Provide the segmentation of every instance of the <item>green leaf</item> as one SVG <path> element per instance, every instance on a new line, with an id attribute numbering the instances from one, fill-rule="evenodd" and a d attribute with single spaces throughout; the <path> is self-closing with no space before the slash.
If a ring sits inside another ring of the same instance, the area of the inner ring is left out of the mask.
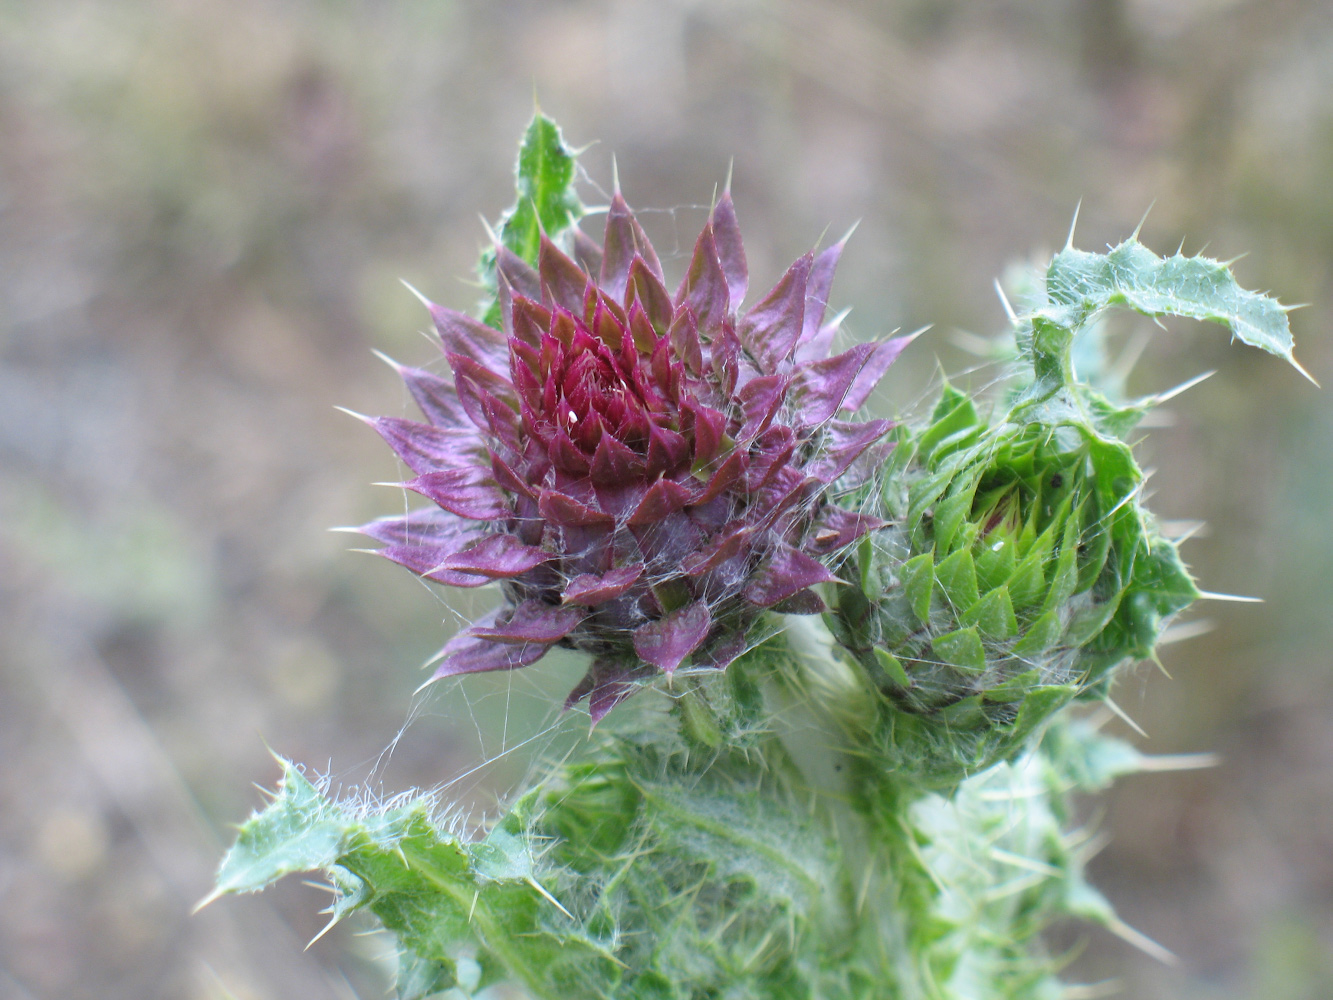
<path id="1" fill-rule="evenodd" d="M 216 879 L 216 893 L 245 893 L 259 890 L 288 874 L 326 868 L 333 864 L 358 830 L 358 826 L 328 807 L 328 802 L 316 787 L 290 761 L 280 760 L 283 771 L 275 800 L 264 812 L 253 815 L 241 826 L 235 844 L 224 858 Z"/>
<path id="2" fill-rule="evenodd" d="M 1287 308 L 1268 296 L 1240 288 L 1226 264 L 1200 256 L 1187 257 L 1179 253 L 1161 259 L 1132 237 L 1103 255 L 1068 248 L 1055 255 L 1047 271 L 1047 292 L 1052 304 L 1061 307 L 1053 318 L 1068 329 L 1077 329 L 1101 311 L 1113 305 L 1123 305 L 1150 316 L 1170 315 L 1226 324 L 1238 340 L 1284 358 L 1305 374 L 1293 357 L 1293 342 L 1287 319 Z"/>
<path id="3" fill-rule="evenodd" d="M 560 129 L 553 120 L 538 112 L 531 121 L 521 144 L 516 171 L 517 202 L 502 222 L 499 234 L 503 243 L 528 263 L 536 265 L 541 231 L 553 236 L 569 229 L 586 211 L 573 190 L 577 153 L 565 145 Z"/>
<path id="4" fill-rule="evenodd" d="M 459 984 L 459 976 L 451 963 L 425 958 L 410 948 L 400 947 L 398 951 L 398 966 L 396 978 L 396 987 L 399 1000 L 424 1000 Z"/>
<path id="5" fill-rule="evenodd" d="M 753 881 L 772 897 L 803 908 L 811 907 L 828 886 L 831 847 L 794 814 L 762 796 L 737 796 L 700 787 L 681 787 L 669 782 L 644 782 L 645 815 L 661 842 L 678 858 L 687 858 L 711 867 L 713 879 L 740 878 Z"/>
<path id="6" fill-rule="evenodd" d="M 508 824 L 502 822 L 494 827 L 483 841 L 472 846 L 471 852 L 474 869 L 479 876 L 495 881 L 528 881 L 534 877 L 532 854 L 527 840 L 506 828 Z"/>
<path id="7" fill-rule="evenodd" d="M 291 764 L 283 760 L 283 777 L 272 803 L 243 824 L 236 843 L 221 865 L 216 894 L 256 891 L 286 875 L 306 871 L 325 871 L 339 891 L 332 910 L 335 921 L 359 909 L 369 909 L 397 938 L 400 951 L 399 997 L 424 997 L 458 981 L 461 968 L 499 966 L 543 995 L 597 995 L 617 967 L 606 946 L 580 925 L 542 885 L 525 825 L 526 799 L 521 799 L 484 840 L 470 847 L 437 826 L 432 817 L 434 802 L 430 797 L 411 798 L 375 813 L 329 800 Z"/>
<path id="8" fill-rule="evenodd" d="M 521 143 L 516 168 L 516 202 L 502 216 L 495 232 L 501 243 L 531 265 L 536 266 L 542 232 L 557 241 L 587 212 L 574 190 L 577 152 L 565 145 L 560 129 L 552 119 L 537 111 L 526 130 Z M 487 324 L 499 329 L 500 319 L 496 288 L 495 251 L 490 247 L 482 253 L 477 270 L 487 293 L 480 306 L 480 313 Z"/>

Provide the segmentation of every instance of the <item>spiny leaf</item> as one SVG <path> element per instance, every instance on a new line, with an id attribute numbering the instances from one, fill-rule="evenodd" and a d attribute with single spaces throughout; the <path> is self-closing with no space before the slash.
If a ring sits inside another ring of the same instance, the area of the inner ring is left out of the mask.
<path id="1" fill-rule="evenodd" d="M 538 112 L 531 121 L 521 144 L 517 166 L 517 203 L 501 224 L 500 235 L 503 243 L 530 264 L 536 266 L 541 232 L 553 237 L 569 228 L 584 214 L 584 208 L 573 189 L 577 153 L 565 145 L 559 127 L 552 119 Z"/>
<path id="2" fill-rule="evenodd" d="M 586 211 L 574 190 L 577 152 L 565 145 L 560 129 L 552 119 L 537 111 L 530 123 L 521 142 L 516 169 L 516 203 L 502 215 L 496 234 L 502 244 L 532 266 L 536 267 L 542 232 L 555 240 L 574 226 Z M 480 314 L 489 326 L 500 328 L 499 304 L 496 295 L 495 248 L 486 248 L 477 267 L 481 281 L 487 292 L 480 306 Z"/>
<path id="3" fill-rule="evenodd" d="M 330 867 L 344 851 L 348 842 L 356 831 L 357 824 L 330 807 L 327 799 L 290 761 L 282 760 L 283 773 L 275 799 L 264 811 L 253 815 L 241 827 L 235 844 L 224 858 L 216 879 L 217 891 L 221 893 L 246 893 L 262 889 L 288 874 Z"/>
<path id="4" fill-rule="evenodd" d="M 543 995 L 598 995 L 618 965 L 608 952 L 539 883 L 521 809 L 514 809 L 484 840 L 469 846 L 438 827 L 431 817 L 433 802 L 429 797 L 407 799 L 403 804 L 372 812 L 332 801 L 291 764 L 283 760 L 283 778 L 272 803 L 243 824 L 236 844 L 224 859 L 217 879 L 218 893 L 257 891 L 290 873 L 326 871 L 340 893 L 333 910 L 336 918 L 366 907 L 397 937 L 400 951 L 399 997 L 421 997 L 459 981 L 458 968 L 473 954 L 482 965 L 499 966 Z"/>
<path id="5" fill-rule="evenodd" d="M 1220 323 L 1229 327 L 1236 339 L 1284 358 L 1305 374 L 1293 357 L 1293 342 L 1287 319 L 1287 309 L 1274 299 L 1239 287 L 1227 265 L 1201 256 L 1186 257 L 1180 253 L 1161 259 L 1132 237 L 1103 255 L 1068 248 L 1055 255 L 1047 272 L 1047 293 L 1052 304 L 1059 307 L 1052 318 L 1070 331 L 1084 325 L 1096 314 L 1112 305 L 1123 305 L 1151 316 L 1170 315 Z"/>

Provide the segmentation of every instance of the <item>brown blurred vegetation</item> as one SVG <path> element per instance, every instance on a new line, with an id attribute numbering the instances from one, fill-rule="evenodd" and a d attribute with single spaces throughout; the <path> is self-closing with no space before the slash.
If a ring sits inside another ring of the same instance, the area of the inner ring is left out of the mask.
<path id="1" fill-rule="evenodd" d="M 387 449 L 332 406 L 406 414 L 405 394 L 369 348 L 425 364 L 422 313 L 398 277 L 459 308 L 476 295 L 463 282 L 485 237 L 476 218 L 508 204 L 514 144 L 537 96 L 585 153 L 590 179 L 608 184 L 613 152 L 630 202 L 656 208 L 654 239 L 686 246 L 729 162 L 757 287 L 822 234 L 862 219 L 835 292 L 859 337 L 935 322 L 874 403 L 885 412 L 912 413 L 938 372 L 969 368 L 955 331 L 989 334 L 1003 323 L 990 283 L 1012 259 L 1059 245 L 1080 197 L 1079 245 L 1092 249 L 1125 236 L 1155 200 L 1143 234 L 1150 246 L 1237 256 L 1241 281 L 1313 306 L 1294 315 L 1300 357 L 1315 376 L 1333 382 L 1333 7 L 1320 0 L 833 0 L 378 0 L 0 0 L 0 998 L 380 997 L 382 941 L 339 928 L 307 951 L 325 896 L 294 881 L 260 898 L 228 899 L 190 918 L 234 823 L 277 773 L 265 747 L 384 792 L 442 784 L 553 723 L 542 696 L 574 667 L 557 663 L 412 699 L 421 664 L 455 622 L 462 597 L 431 594 L 394 566 L 353 554 L 324 529 L 390 511 L 402 496 L 367 483 L 400 478 Z M 1103 934 L 1090 934 L 1072 972 L 1086 981 L 1118 977 L 1128 998 L 1326 998 L 1333 982 L 1333 640 L 1333 404 L 1276 360 L 1228 346 L 1218 329 L 1173 325 L 1150 346 L 1133 387 L 1156 391 L 1207 368 L 1219 373 L 1172 405 L 1176 421 L 1147 442 L 1158 511 L 1210 525 L 1185 551 L 1207 588 L 1264 596 L 1265 606 L 1207 605 L 1214 632 L 1166 651 L 1171 680 L 1146 667 L 1122 684 L 1118 700 L 1149 732 L 1148 752 L 1218 750 L 1225 762 L 1214 771 L 1130 778 L 1112 794 L 1100 822 L 1112 838 L 1093 873 L 1127 920 L 1182 956 L 1167 969 Z M 479 817 L 523 774 L 522 749 L 453 787 Z"/>

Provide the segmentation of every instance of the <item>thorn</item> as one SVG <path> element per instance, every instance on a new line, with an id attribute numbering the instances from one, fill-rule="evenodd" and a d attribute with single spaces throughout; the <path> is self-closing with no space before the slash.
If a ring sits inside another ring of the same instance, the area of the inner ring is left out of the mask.
<path id="1" fill-rule="evenodd" d="M 1016 323 L 1018 318 L 1001 284 L 1000 280 L 997 277 L 994 281 L 994 288 L 1005 312 L 1011 323 Z"/>
<path id="2" fill-rule="evenodd" d="M 333 886 L 323 882 L 316 881 L 312 879 L 303 879 L 300 884 L 316 889 L 327 892 L 336 896 L 339 894 L 337 889 Z"/>
<path id="3" fill-rule="evenodd" d="M 613 194 L 621 193 L 620 182 L 618 172 L 618 162 L 615 154 L 613 152 L 612 157 L 612 170 Z"/>
<path id="4" fill-rule="evenodd" d="M 223 887 L 218 887 L 198 902 L 191 910 L 191 916 L 196 915 L 212 903 L 226 894 L 228 890 Z"/>
<path id="5" fill-rule="evenodd" d="M 340 918 L 334 917 L 327 925 L 309 941 L 303 950 L 307 951 L 339 922 Z"/>
<path id="6" fill-rule="evenodd" d="M 480 890 L 475 890 L 473 899 L 469 909 L 467 920 L 467 923 L 470 925 L 472 921 L 475 910 L 480 894 Z"/>
<path id="7" fill-rule="evenodd" d="M 395 852 L 403 864 L 405 869 L 410 871 L 411 867 L 410 863 L 400 843 L 399 845 L 395 845 Z"/>
<path id="8" fill-rule="evenodd" d="M 1076 206 L 1069 231 L 1065 248 L 1067 250 L 1073 249 L 1073 244 L 1075 231 L 1081 208 L 1081 197 Z"/>
<path id="9" fill-rule="evenodd" d="M 839 241 L 840 244 L 845 245 L 860 225 L 863 219 L 856 219 Z"/>
<path id="10" fill-rule="evenodd" d="M 1117 916 L 1112 915 L 1105 925 L 1110 932 L 1148 955 L 1169 966 L 1178 964 L 1178 958 L 1169 950 L 1144 934 L 1127 924 Z"/>
<path id="11" fill-rule="evenodd" d="M 1181 241 L 1176 252 L 1176 255 L 1179 256 L 1183 253 L 1184 236 Z"/>
<path id="12" fill-rule="evenodd" d="M 1216 627 L 1214 622 L 1208 619 L 1201 619 L 1191 622 L 1170 626 L 1157 638 L 1157 645 L 1160 646 L 1173 644 L 1199 637 L 1213 631 Z"/>
<path id="13" fill-rule="evenodd" d="M 1190 389 L 1216 374 L 1216 370 L 1210 370 L 1194 377 L 1165 392 L 1152 397 L 1152 401 L 1157 404 L 1164 403 Z"/>
<path id="14" fill-rule="evenodd" d="M 734 167 L 734 154 L 729 160 L 724 187 L 724 193 L 730 196 Z"/>
<path id="15" fill-rule="evenodd" d="M 1146 773 L 1160 773 L 1206 769 L 1220 766 L 1222 759 L 1220 755 L 1215 753 L 1194 753 L 1187 754 L 1143 755 L 1139 761 L 1139 771 Z"/>
<path id="16" fill-rule="evenodd" d="M 502 245 L 501 239 L 485 216 L 479 213 L 478 217 L 493 247 L 498 247 Z M 474 283 L 480 288 L 480 282 Z"/>
<path id="17" fill-rule="evenodd" d="M 1052 877 L 1057 877 L 1061 875 L 1061 869 L 1049 864 L 1018 854 L 1004 850 L 998 847 L 992 847 L 988 853 L 992 859 L 1027 871 Z"/>
<path id="18" fill-rule="evenodd" d="M 852 310 L 850 306 L 841 310 L 830 319 L 825 325 L 827 327 L 832 326 L 835 330 L 841 327 L 842 323 Z"/>
<path id="19" fill-rule="evenodd" d="M 868 897 L 872 877 L 874 870 L 873 855 L 871 861 L 865 865 L 865 874 L 858 892 L 856 902 L 856 912 L 859 917 L 863 911 L 865 903 Z"/>
<path id="20" fill-rule="evenodd" d="M 1287 359 L 1297 370 L 1302 375 L 1317 388 L 1321 388 L 1320 384 L 1316 381 L 1312 375 L 1295 359 L 1294 354 L 1290 354 Z"/>
<path id="21" fill-rule="evenodd" d="M 1249 252 L 1247 251 L 1241 253 L 1234 257 L 1226 261 L 1218 262 L 1224 267 L 1229 269 L 1235 263 L 1249 256 Z"/>
<path id="22" fill-rule="evenodd" d="M 385 353 L 376 349 L 372 348 L 371 353 L 380 360 L 392 368 L 397 372 L 401 372 L 404 367 Z"/>
<path id="23" fill-rule="evenodd" d="M 1153 663 L 1161 674 L 1169 681 L 1174 679 L 1166 669 L 1155 649 L 1150 652 L 1150 658 Z"/>
<path id="24" fill-rule="evenodd" d="M 1142 491 L 1145 486 L 1147 481 L 1147 476 L 1132 490 L 1128 493 L 1110 510 L 1104 516 L 1107 520 L 1119 510 L 1134 499 Z"/>
<path id="25" fill-rule="evenodd" d="M 441 678 L 433 676 L 432 677 L 420 685 L 412 693 L 411 697 L 415 697 L 418 694 Z"/>
<path id="26" fill-rule="evenodd" d="M 399 278 L 400 282 L 425 306 L 430 309 L 434 304 L 417 289 L 405 279 Z"/>
<path id="27" fill-rule="evenodd" d="M 1259 597 L 1236 595 L 1206 591 L 1199 591 L 1199 599 L 1208 600 L 1226 601 L 1240 603 L 1264 603 L 1264 599 Z"/>
<path id="28" fill-rule="evenodd" d="M 1150 738 L 1146 732 L 1121 708 L 1113 701 L 1109 698 L 1105 698 L 1104 703 L 1114 714 L 1128 725 L 1145 740 Z"/>
<path id="29" fill-rule="evenodd" d="M 1137 242 L 1142 228 L 1145 223 L 1155 204 L 1156 199 L 1153 199 L 1132 233 L 1130 238 Z"/>
<path id="30" fill-rule="evenodd" d="M 373 426 L 374 418 L 365 415 L 358 412 L 342 406 L 336 405 L 333 408 L 351 416 L 365 423 Z"/>
<path id="31" fill-rule="evenodd" d="M 533 877 L 529 876 L 525 880 L 531 887 L 535 889 L 546 899 L 556 907 L 566 916 L 571 920 L 575 919 L 573 915 Z"/>
<path id="32" fill-rule="evenodd" d="M 425 661 L 421 665 L 420 669 L 425 670 L 433 666 L 441 660 L 445 654 L 445 648 L 443 647 L 437 651 Z"/>
<path id="33" fill-rule="evenodd" d="M 1166 537 L 1179 545 L 1209 528 L 1207 521 L 1160 521 L 1157 526 Z"/>
<path id="34" fill-rule="evenodd" d="M 1081 845 L 1080 860 L 1085 865 L 1101 854 L 1110 843 L 1112 839 L 1109 834 L 1100 833 L 1091 837 L 1079 837 L 1084 841 Z M 1086 833 L 1086 831 L 1074 831 L 1078 833 Z"/>
<path id="35" fill-rule="evenodd" d="M 824 239 L 829 229 L 830 224 L 826 223 L 824 227 L 814 242 L 811 248 L 811 252 L 813 255 L 815 249 L 823 244 Z"/>

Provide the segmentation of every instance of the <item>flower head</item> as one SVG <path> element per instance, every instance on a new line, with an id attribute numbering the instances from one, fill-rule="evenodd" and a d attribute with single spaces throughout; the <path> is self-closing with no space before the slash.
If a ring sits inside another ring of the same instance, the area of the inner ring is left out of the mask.
<path id="1" fill-rule="evenodd" d="M 883 522 L 836 506 L 829 490 L 887 447 L 888 420 L 852 421 L 839 416 L 859 408 L 908 339 L 863 344 L 830 358 L 837 321 L 825 323 L 825 305 L 843 242 L 800 258 L 762 300 L 743 312 L 748 269 L 730 195 L 721 196 L 695 245 L 686 275 L 672 296 L 658 257 L 618 191 L 609 206 L 602 247 L 575 231 L 572 257 L 543 235 L 535 268 L 501 245 L 495 249 L 501 330 L 428 302 L 453 377 L 451 382 L 420 369 L 398 368 L 429 423 L 384 417 L 370 421 L 416 475 L 404 485 L 436 505 L 359 529 L 385 544 L 380 553 L 433 581 L 465 587 L 500 581 L 506 600 L 499 609 L 459 633 L 444 649 L 435 677 L 526 666 L 557 645 L 584 650 L 595 659 L 568 704 L 588 695 L 595 720 L 634 690 L 638 681 L 683 666 L 723 668 L 746 648 L 748 630 L 765 610 L 813 613 L 825 608 L 812 586 L 837 581 L 824 561 Z"/>
<path id="2" fill-rule="evenodd" d="M 872 743 L 881 747 L 895 769 L 931 786 L 948 786 L 1022 749 L 1041 723 L 1074 697 L 1101 695 L 1118 665 L 1150 656 L 1167 623 L 1199 595 L 1179 555 L 1138 500 L 1144 478 L 1127 446 L 1064 414 L 1051 421 L 1048 410 L 1034 418 L 1020 405 L 997 420 L 980 415 L 968 396 L 947 385 L 929 422 L 904 435 L 884 475 L 882 511 L 891 523 L 873 533 L 840 568 L 850 584 L 838 591 L 831 622 L 836 637 L 887 700 Z"/>

